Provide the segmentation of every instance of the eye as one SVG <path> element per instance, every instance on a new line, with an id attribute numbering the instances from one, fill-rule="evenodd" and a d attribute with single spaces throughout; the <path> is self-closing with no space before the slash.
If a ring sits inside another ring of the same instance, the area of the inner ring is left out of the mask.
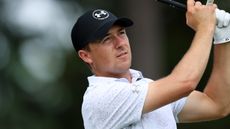
<path id="1" fill-rule="evenodd" d="M 105 36 L 102 40 L 101 43 L 106 43 L 110 41 L 111 40 L 111 36 L 107 35 L 109 36 Z"/>
<path id="2" fill-rule="evenodd" d="M 127 33 L 126 32 L 125 29 L 121 29 L 123 30 L 120 30 L 120 34 L 122 35 Z"/>

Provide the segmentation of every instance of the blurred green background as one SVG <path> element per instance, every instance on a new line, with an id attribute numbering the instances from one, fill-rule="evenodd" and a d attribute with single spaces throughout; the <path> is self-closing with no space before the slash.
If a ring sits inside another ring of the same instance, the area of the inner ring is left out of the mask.
<path id="1" fill-rule="evenodd" d="M 25 0 L 0 0 L 0 129 L 83 129 L 83 123 L 81 115 L 81 109 L 82 97 L 87 87 L 87 82 L 86 78 L 91 74 L 87 67 L 78 58 L 72 46 L 70 38 L 70 31 L 77 18 L 88 9 L 97 8 L 101 8 L 109 10 L 119 16 L 126 16 L 134 20 L 135 25 L 127 30 L 129 35 L 133 53 L 133 68 L 143 71 L 144 75 L 155 80 L 168 74 L 181 58 L 188 48 L 192 39 L 194 32 L 186 26 L 184 12 L 180 10 L 171 8 L 160 3 L 155 2 L 155 0 L 128 0 L 124 1 L 120 0 Z M 215 121 L 192 124 L 180 124 L 178 129 L 228 129 L 230 124 L 230 117 Z M 199 85 L 198 90 L 202 90 L 206 83 L 210 73 L 212 56 L 204 76 Z M 221 9 L 230 10 L 230 0 L 215 1 Z M 181 0 L 184 4 L 185 0 Z"/>

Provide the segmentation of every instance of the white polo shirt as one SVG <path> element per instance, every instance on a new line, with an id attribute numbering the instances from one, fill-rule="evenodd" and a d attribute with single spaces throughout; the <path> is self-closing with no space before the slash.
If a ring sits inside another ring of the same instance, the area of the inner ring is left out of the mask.
<path id="1" fill-rule="evenodd" d="M 153 111 L 145 114 L 142 114 L 145 99 L 147 94 L 148 86 L 149 82 L 151 82 L 154 80 L 143 78 L 141 72 L 131 69 L 130 70 L 132 77 L 132 83 L 129 83 L 127 79 L 121 78 L 100 77 L 92 76 L 88 77 L 89 85 L 84 95 L 83 100 L 82 109 L 82 113 L 84 124 L 85 129 L 176 129 L 176 122 L 178 122 L 177 115 L 182 109 L 185 103 L 186 98 L 184 98 Z"/>

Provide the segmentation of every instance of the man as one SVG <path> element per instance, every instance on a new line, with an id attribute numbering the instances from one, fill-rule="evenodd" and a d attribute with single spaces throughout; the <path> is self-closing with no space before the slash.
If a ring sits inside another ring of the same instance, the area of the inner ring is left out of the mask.
<path id="1" fill-rule="evenodd" d="M 176 122 L 193 122 L 211 120 L 221 118 L 228 115 L 230 111 L 230 48 L 229 39 L 230 35 L 229 18 L 229 14 L 224 11 L 216 9 L 216 4 L 202 5 L 200 1 L 188 0 L 187 5 L 186 22 L 188 26 L 192 28 L 195 32 L 193 40 L 189 49 L 177 65 L 169 75 L 156 81 L 143 77 L 140 71 L 131 69 L 131 53 L 129 40 L 126 34 L 125 28 L 130 26 L 134 23 L 130 19 L 124 18 L 118 18 L 108 11 L 99 9 L 89 11 L 80 17 L 74 26 L 71 35 L 74 46 L 80 58 L 87 64 L 94 75 L 88 77 L 89 85 L 85 93 L 82 108 L 82 112 L 85 129 L 176 129 Z M 194 91 L 203 74 L 208 62 L 212 45 L 212 40 L 214 36 L 214 60 L 212 73 L 204 92 Z M 216 28 L 216 21 L 218 26 Z"/>

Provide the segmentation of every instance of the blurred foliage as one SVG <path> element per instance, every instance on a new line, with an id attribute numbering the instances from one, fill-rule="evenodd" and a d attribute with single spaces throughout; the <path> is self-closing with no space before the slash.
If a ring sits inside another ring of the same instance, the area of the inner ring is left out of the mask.
<path id="1" fill-rule="evenodd" d="M 70 30 L 77 17 L 85 10 L 91 8 L 104 8 L 109 9 L 113 12 L 118 12 L 125 11 L 124 5 L 121 11 L 117 7 L 123 2 L 120 0 L 76 0 L 36 1 L 25 0 L 15 1 L 1 0 L 0 3 L 0 129 L 83 129 L 83 123 L 81 115 L 81 108 L 82 98 L 87 85 L 86 77 L 91 74 L 87 67 L 77 56 L 71 45 L 70 36 Z M 191 41 L 193 33 L 185 24 L 184 13 L 177 10 L 174 10 L 165 6 L 161 6 L 163 14 L 166 16 L 163 24 L 167 30 L 165 34 L 165 41 L 164 46 L 168 56 L 167 71 L 170 71 L 175 65 L 189 46 L 189 44 L 184 44 Z M 213 129 L 228 127 L 229 118 L 225 118 L 214 122 L 191 124 L 183 124 L 178 127 L 182 129 L 191 128 L 202 129 L 206 128 Z M 230 10 L 229 1 L 223 0 L 217 4 L 227 10 Z M 205 74 L 206 78 L 209 76 L 211 65 Z M 202 87 L 206 82 L 205 77 L 200 84 Z M 33 4 L 33 6 L 28 6 L 23 2 L 28 2 Z M 46 6 L 42 5 L 47 2 L 52 3 L 52 5 Z M 54 12 L 47 12 L 52 6 Z M 198 90 L 202 90 L 201 86 Z M 34 6 L 39 8 L 34 9 Z M 25 9 L 32 9 L 31 11 Z"/>

